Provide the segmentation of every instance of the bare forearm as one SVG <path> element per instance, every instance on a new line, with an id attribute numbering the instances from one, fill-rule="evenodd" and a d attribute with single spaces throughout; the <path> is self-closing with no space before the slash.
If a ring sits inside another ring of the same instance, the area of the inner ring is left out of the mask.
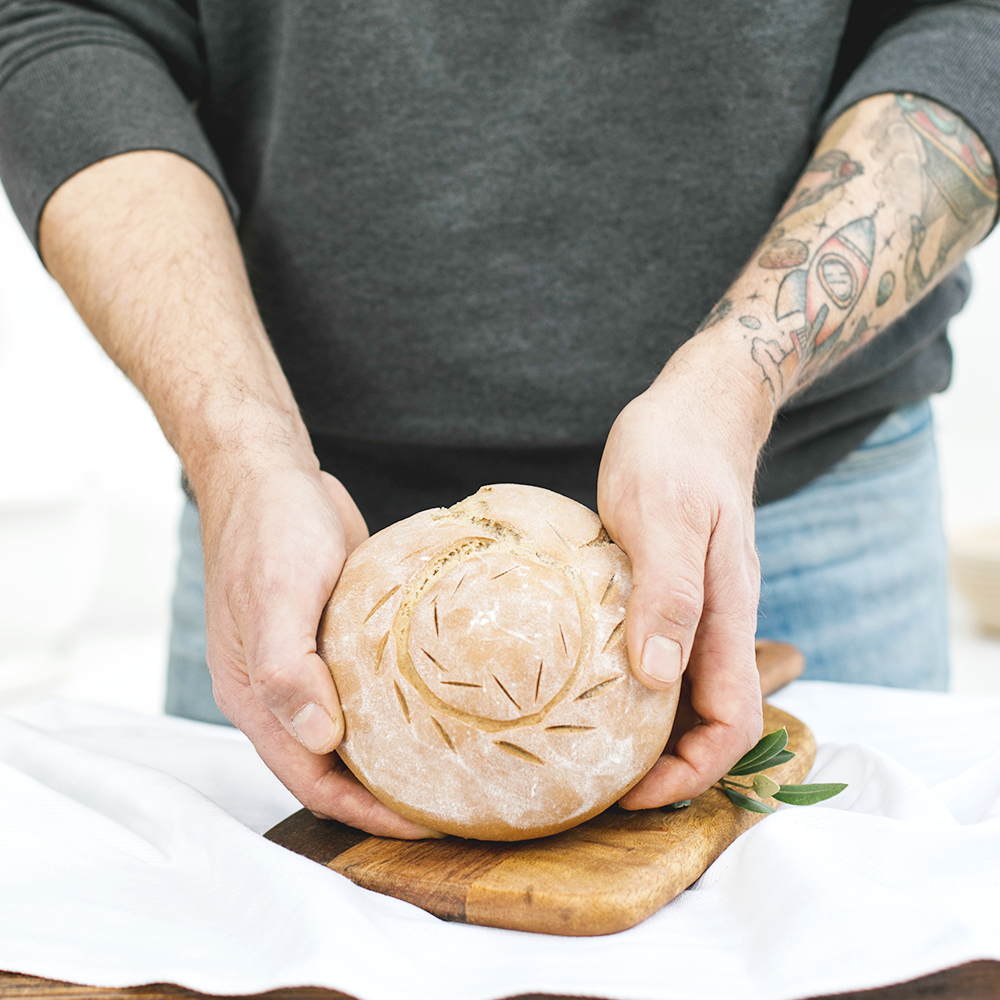
<path id="1" fill-rule="evenodd" d="M 42 219 L 40 238 L 43 258 L 101 344 L 149 400 L 166 435 L 185 465 L 199 501 L 205 560 L 207 659 L 219 708 L 248 736 L 274 774 L 310 809 L 384 836 L 413 837 L 432 833 L 395 815 L 342 769 L 332 752 L 343 733 L 343 720 L 330 672 L 316 652 L 315 638 L 320 617 L 349 551 L 368 534 L 364 521 L 342 484 L 321 471 L 288 385 L 262 327 L 249 286 L 236 236 L 219 190 L 207 175 L 184 159 L 162 152 L 135 152 L 98 163 L 70 179 L 50 199 Z"/>
<path id="2" fill-rule="evenodd" d="M 40 223 L 41 256 L 100 343 L 149 401 L 171 445 L 177 450 L 197 489 L 207 489 L 221 466 L 243 464 L 262 453 L 285 452 L 296 461 L 309 462 L 312 454 L 291 393 L 264 332 L 251 294 L 235 232 L 221 194 L 212 180 L 189 161 L 167 152 L 146 151 L 122 155 L 96 164 L 71 178 L 50 199 Z"/>
<path id="3" fill-rule="evenodd" d="M 990 156 L 973 131 L 949 111 L 925 99 L 906 95 L 879 95 L 852 108 L 831 127 L 755 255 L 701 327 L 691 346 L 701 340 L 715 342 L 737 368 L 761 382 L 773 412 L 787 399 L 836 366 L 846 355 L 869 342 L 939 282 L 988 231 L 996 210 L 997 184 Z"/>

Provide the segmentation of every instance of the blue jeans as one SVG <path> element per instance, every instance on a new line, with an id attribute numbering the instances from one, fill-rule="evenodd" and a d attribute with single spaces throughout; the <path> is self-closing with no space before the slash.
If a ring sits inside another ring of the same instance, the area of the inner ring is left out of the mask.
<path id="1" fill-rule="evenodd" d="M 795 495 L 757 508 L 756 535 L 763 579 L 757 636 L 794 643 L 806 656 L 806 678 L 936 690 L 947 689 L 946 551 L 941 522 L 936 458 L 930 407 L 927 401 L 892 414 L 852 453 Z M 204 584 L 198 513 L 188 501 L 181 518 L 181 554 L 172 608 L 166 712 L 209 722 L 226 722 L 214 703 L 205 658 Z"/>
<path id="2" fill-rule="evenodd" d="M 794 643 L 806 656 L 805 678 L 945 691 L 948 685 L 947 552 L 941 521 L 937 465 L 930 405 L 926 402 L 893 413 L 858 447 L 826 473 L 790 497 L 757 508 L 756 541 L 761 563 L 762 583 L 757 636 Z"/>

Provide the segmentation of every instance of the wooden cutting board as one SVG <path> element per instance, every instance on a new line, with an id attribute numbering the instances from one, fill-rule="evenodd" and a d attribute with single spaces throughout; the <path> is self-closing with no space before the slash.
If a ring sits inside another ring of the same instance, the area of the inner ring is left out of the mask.
<path id="1" fill-rule="evenodd" d="M 633 926 L 652 914 L 693 883 L 736 838 L 765 816 L 736 808 L 720 790 L 712 788 L 683 809 L 627 812 L 615 806 L 578 827 L 550 837 L 516 843 L 479 842 L 450 837 L 442 840 L 404 841 L 374 837 L 334 821 L 317 819 L 303 809 L 267 832 L 267 838 L 343 874 L 362 887 L 408 901 L 445 920 L 544 933 L 580 936 L 609 934 Z M 797 754 L 791 761 L 765 772 L 780 784 L 803 782 L 813 762 L 816 746 L 808 728 L 792 716 L 764 703 L 764 733 L 786 726 L 789 736 L 788 748 Z M 772 643 L 758 643 L 758 662 L 766 695 L 802 672 L 802 658 L 794 648 Z"/>
<path id="2" fill-rule="evenodd" d="M 972 962 L 903 983 L 862 991 L 823 996 L 822 1000 L 945 1000 L 1000 1000 L 1000 962 L 985 960 Z M 121 988 L 83 986 L 0 971 L 0 1000 L 204 1000 L 218 999 L 176 985 L 158 984 Z M 316 987 L 294 987 L 278 989 L 255 995 L 254 1000 L 354 1000 L 348 994 Z M 537 994 L 530 994 L 509 1000 L 580 1000 L 575 998 Z M 227 996 L 227 1000 L 252 1000 L 241 996 Z"/>

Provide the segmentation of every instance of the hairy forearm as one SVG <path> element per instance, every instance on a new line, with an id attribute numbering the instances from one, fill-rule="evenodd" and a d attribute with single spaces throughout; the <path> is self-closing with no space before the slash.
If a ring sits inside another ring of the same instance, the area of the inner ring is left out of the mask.
<path id="1" fill-rule="evenodd" d="M 271 771 L 315 814 L 333 817 L 383 836 L 422 837 L 433 833 L 392 813 L 342 769 L 332 752 L 343 734 L 343 717 L 329 670 L 316 651 L 317 625 L 348 553 L 368 535 L 364 520 L 341 483 L 319 469 L 309 438 L 255 307 L 235 233 L 219 190 L 199 168 L 169 153 L 135 152 L 98 163 L 70 179 L 49 199 L 40 232 L 43 258 L 99 341 L 148 399 L 166 435 L 183 462 L 198 498 L 205 562 L 206 656 L 218 707 L 248 736 Z"/>
<path id="2" fill-rule="evenodd" d="M 223 467 L 238 475 L 258 455 L 269 461 L 279 452 L 304 463 L 312 461 L 308 440 L 291 393 L 257 314 L 236 236 L 221 193 L 211 179 L 189 161 L 167 152 L 148 151 L 125 154 L 93 165 L 65 182 L 48 201 L 40 226 L 41 252 L 45 263 L 103 347 L 149 401 L 168 440 L 180 456 L 197 491 L 213 489 Z"/>
<path id="3" fill-rule="evenodd" d="M 988 231 L 997 207 L 997 181 L 988 152 L 972 130 L 948 110 L 925 99 L 909 95 L 880 95 L 860 103 L 841 116 L 825 135 L 805 171 L 750 262 L 703 323 L 691 345 L 697 351 L 700 340 L 724 344 L 729 363 L 759 383 L 773 415 L 781 404 L 837 365 L 848 354 L 869 342 L 939 282 Z"/>

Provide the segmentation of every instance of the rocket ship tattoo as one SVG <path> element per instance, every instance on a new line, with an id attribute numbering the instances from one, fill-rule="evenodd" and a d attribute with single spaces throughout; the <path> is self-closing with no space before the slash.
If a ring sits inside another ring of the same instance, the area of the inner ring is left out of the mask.
<path id="1" fill-rule="evenodd" d="M 780 331 L 787 336 L 790 345 L 786 350 L 775 341 L 755 340 L 752 350 L 755 359 L 762 368 L 776 398 L 780 399 L 805 357 L 813 364 L 838 342 L 839 335 L 868 282 L 875 250 L 875 225 L 871 215 L 854 220 L 835 232 L 817 250 L 808 266 L 788 273 L 779 286 L 775 307 L 775 317 Z"/>

